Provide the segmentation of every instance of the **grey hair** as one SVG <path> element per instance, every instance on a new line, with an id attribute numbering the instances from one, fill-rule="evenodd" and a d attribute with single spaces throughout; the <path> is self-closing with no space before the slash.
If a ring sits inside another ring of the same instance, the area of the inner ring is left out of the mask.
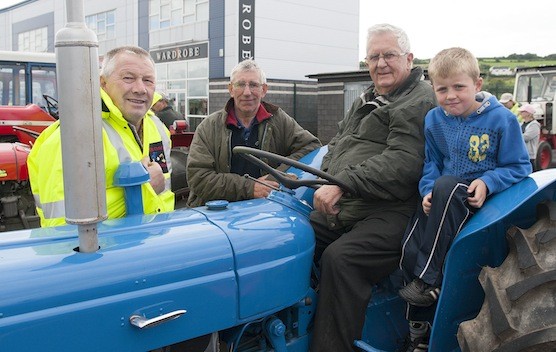
<path id="1" fill-rule="evenodd" d="M 238 63 L 232 70 L 230 76 L 230 82 L 233 83 L 236 76 L 239 72 L 254 71 L 258 72 L 262 84 L 266 84 L 267 82 L 266 76 L 264 72 L 256 62 L 255 60 L 251 59 L 247 59 Z"/>
<path id="2" fill-rule="evenodd" d="M 384 24 L 377 24 L 372 26 L 368 29 L 367 38 L 367 45 L 366 50 L 369 51 L 369 45 L 370 39 L 376 35 L 387 33 L 392 33 L 397 39 L 398 45 L 403 53 L 411 53 L 411 48 L 409 38 L 404 30 L 400 28 L 390 24 L 382 23 Z"/>
<path id="3" fill-rule="evenodd" d="M 154 61 L 150 55 L 149 52 L 142 48 L 135 46 L 123 46 L 112 49 L 106 53 L 103 59 L 102 66 L 100 72 L 100 76 L 105 77 L 109 77 L 113 72 L 117 55 L 121 53 L 125 53 L 134 54 L 140 57 L 147 59 L 152 63 L 153 67 L 155 66 Z"/>

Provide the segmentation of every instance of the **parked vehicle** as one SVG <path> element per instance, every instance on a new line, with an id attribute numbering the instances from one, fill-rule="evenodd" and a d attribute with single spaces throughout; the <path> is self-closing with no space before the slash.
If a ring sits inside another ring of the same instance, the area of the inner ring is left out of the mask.
<path id="1" fill-rule="evenodd" d="M 37 227 L 39 222 L 29 184 L 26 160 L 32 144 L 40 133 L 56 120 L 56 113 L 55 106 L 51 104 L 57 100 L 57 90 L 55 57 L 54 53 L 35 53 L 0 51 L 0 231 Z"/>
<path id="2" fill-rule="evenodd" d="M 531 103 L 536 109 L 535 118 L 542 124 L 540 142 L 537 153 L 536 166 L 538 170 L 545 169 L 551 167 L 553 161 L 552 153 L 556 146 L 556 126 L 553 119 L 555 115 L 556 83 L 556 66 L 540 66 L 536 67 L 525 67 L 516 69 L 516 75 L 514 91 L 514 96 L 519 104 Z"/>
<path id="3" fill-rule="evenodd" d="M 24 106 L 34 103 L 46 109 L 46 105 L 43 96 L 47 95 L 57 100 L 56 61 L 54 53 L 18 52 L 20 51 L 0 51 L 0 106 Z"/>

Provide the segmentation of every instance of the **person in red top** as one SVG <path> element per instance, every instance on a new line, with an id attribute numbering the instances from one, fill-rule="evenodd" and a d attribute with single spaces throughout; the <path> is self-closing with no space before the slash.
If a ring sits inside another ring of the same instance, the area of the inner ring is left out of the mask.
<path id="1" fill-rule="evenodd" d="M 210 200 L 224 200 L 233 201 L 266 197 L 274 187 L 278 187 L 278 183 L 267 179 L 261 170 L 231 151 L 236 146 L 246 146 L 272 152 L 296 160 L 322 145 L 313 134 L 303 128 L 280 107 L 263 101 L 268 89 L 264 72 L 254 60 L 250 59 L 241 62 L 232 70 L 228 87 L 231 97 L 224 108 L 212 114 L 202 121 L 197 128 L 190 147 L 187 165 L 187 175 L 190 192 L 188 203 L 190 207 L 203 205 Z M 284 172 L 287 166 L 270 164 Z"/>

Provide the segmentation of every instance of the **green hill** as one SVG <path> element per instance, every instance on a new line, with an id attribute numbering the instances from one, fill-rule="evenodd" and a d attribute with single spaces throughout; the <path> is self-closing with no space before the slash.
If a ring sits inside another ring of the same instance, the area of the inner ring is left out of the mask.
<path id="1" fill-rule="evenodd" d="M 534 54 L 513 54 L 506 57 L 492 58 L 478 58 L 480 68 L 483 79 L 483 90 L 490 92 L 498 97 L 505 92 L 513 92 L 515 80 L 515 67 L 547 66 L 556 65 L 556 54 L 549 55 L 545 57 L 540 57 Z M 491 69 L 492 68 L 508 68 L 514 71 L 514 75 L 491 75 Z M 427 70 L 430 59 L 422 59 L 414 58 L 414 65 L 422 67 Z M 368 70 L 364 61 L 360 61 L 360 70 Z"/>
<path id="2" fill-rule="evenodd" d="M 553 55 L 543 58 L 528 54 L 526 55 L 516 55 L 514 54 L 507 58 L 478 58 L 482 76 L 484 81 L 483 86 L 483 90 L 487 91 L 499 97 L 502 93 L 509 92 L 513 93 L 515 78 L 515 67 L 522 67 L 543 66 L 556 65 L 556 59 Z M 499 68 L 509 68 L 514 71 L 514 75 L 503 76 L 493 75 L 490 74 L 492 67 Z M 423 60 L 416 59 L 413 63 L 426 69 L 430 60 Z M 516 58 L 512 58 L 512 56 L 531 56 L 531 58 L 526 58 L 520 57 Z"/>

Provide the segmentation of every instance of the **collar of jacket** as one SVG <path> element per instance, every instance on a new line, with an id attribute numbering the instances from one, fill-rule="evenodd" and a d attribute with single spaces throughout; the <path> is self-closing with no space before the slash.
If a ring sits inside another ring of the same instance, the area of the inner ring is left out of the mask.
<path id="1" fill-rule="evenodd" d="M 102 108 L 101 106 L 102 112 L 102 118 L 107 119 L 111 116 L 119 125 L 124 126 L 128 126 L 128 122 L 123 116 L 120 110 L 116 107 L 111 98 L 101 87 L 101 94 Z M 150 116 L 155 114 L 151 110 L 147 110 L 149 111 L 145 114 L 145 117 Z"/>
<path id="2" fill-rule="evenodd" d="M 390 93 L 383 96 L 389 101 L 394 101 L 401 96 L 406 94 L 406 92 L 411 90 L 420 82 L 423 75 L 423 68 L 419 67 L 412 68 L 408 77 L 402 84 L 402 85 Z M 371 86 L 366 92 L 365 97 L 366 101 L 372 100 L 376 97 L 375 90 L 375 86 L 373 82 Z"/>
<path id="3" fill-rule="evenodd" d="M 274 105 L 265 102 L 261 102 L 259 108 L 255 117 L 259 123 L 270 118 L 273 114 L 278 108 Z M 226 120 L 226 125 L 231 125 L 237 127 L 239 127 L 236 116 L 235 115 L 234 102 L 233 98 L 230 98 L 226 105 L 225 109 L 228 114 Z"/>

